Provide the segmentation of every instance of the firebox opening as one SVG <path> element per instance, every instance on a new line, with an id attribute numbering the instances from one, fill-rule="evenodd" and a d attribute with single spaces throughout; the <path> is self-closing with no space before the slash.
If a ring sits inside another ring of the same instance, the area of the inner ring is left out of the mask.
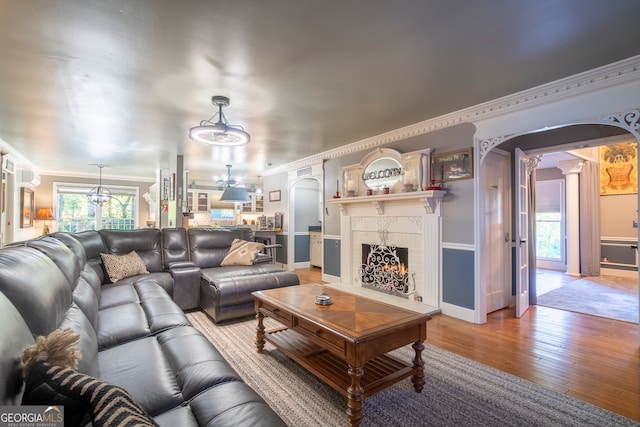
<path id="1" fill-rule="evenodd" d="M 360 278 L 363 287 L 372 289 L 390 294 L 408 298 L 410 294 L 415 293 L 415 283 L 410 283 L 409 267 L 408 262 L 408 248 L 399 248 L 394 246 L 371 244 L 362 244 L 362 261 L 360 269 Z"/>

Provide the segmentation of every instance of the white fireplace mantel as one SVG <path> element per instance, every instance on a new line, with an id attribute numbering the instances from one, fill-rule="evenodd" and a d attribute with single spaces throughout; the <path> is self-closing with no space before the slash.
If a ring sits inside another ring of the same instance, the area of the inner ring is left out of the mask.
<path id="1" fill-rule="evenodd" d="M 441 230 L 444 190 L 428 190 L 422 191 L 330 199 L 325 202 L 340 207 L 341 251 L 340 283 L 361 287 L 360 270 L 362 263 L 363 244 L 382 244 L 409 249 L 408 265 L 413 290 L 422 303 L 436 308 L 440 306 L 442 237 Z"/>
<path id="2" fill-rule="evenodd" d="M 338 205 L 342 215 L 348 215 L 348 206 L 356 204 L 361 205 L 371 205 L 375 208 L 379 215 L 384 215 L 384 204 L 389 203 L 400 202 L 408 200 L 420 200 L 422 203 L 427 214 L 438 214 L 442 199 L 447 192 L 444 190 L 428 190 L 422 191 L 379 195 L 338 198 L 327 200 L 326 203 Z"/>

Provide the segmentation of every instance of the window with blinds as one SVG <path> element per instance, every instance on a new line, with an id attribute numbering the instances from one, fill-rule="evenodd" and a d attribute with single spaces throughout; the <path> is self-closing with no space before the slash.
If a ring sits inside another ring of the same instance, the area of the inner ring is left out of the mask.
<path id="1" fill-rule="evenodd" d="M 536 225 L 536 254 L 537 258 L 542 259 L 565 262 L 565 234 L 564 193 L 564 180 L 536 181 L 535 205 Z"/>

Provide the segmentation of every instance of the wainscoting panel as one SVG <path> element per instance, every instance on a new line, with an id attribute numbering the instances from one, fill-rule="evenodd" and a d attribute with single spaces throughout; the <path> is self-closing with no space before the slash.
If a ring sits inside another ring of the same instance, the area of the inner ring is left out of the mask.
<path id="1" fill-rule="evenodd" d="M 323 252 L 324 257 L 323 260 L 323 273 L 329 275 L 339 277 L 340 275 L 341 241 L 337 239 L 324 239 Z"/>
<path id="2" fill-rule="evenodd" d="M 445 247 L 443 250 L 443 302 L 446 303 L 470 309 L 475 309 L 474 300 L 474 251 L 454 249 Z"/>

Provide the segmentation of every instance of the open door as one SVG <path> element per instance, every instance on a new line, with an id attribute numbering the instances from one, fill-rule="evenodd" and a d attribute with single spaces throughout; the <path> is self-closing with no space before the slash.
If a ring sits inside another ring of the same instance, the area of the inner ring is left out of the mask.
<path id="1" fill-rule="evenodd" d="M 516 317 L 521 317 L 529 307 L 529 276 L 528 253 L 528 219 L 529 215 L 528 192 L 528 184 L 527 157 L 523 151 L 516 147 L 515 152 L 515 175 L 516 179 L 515 206 L 516 218 L 515 233 L 516 265 Z"/>

